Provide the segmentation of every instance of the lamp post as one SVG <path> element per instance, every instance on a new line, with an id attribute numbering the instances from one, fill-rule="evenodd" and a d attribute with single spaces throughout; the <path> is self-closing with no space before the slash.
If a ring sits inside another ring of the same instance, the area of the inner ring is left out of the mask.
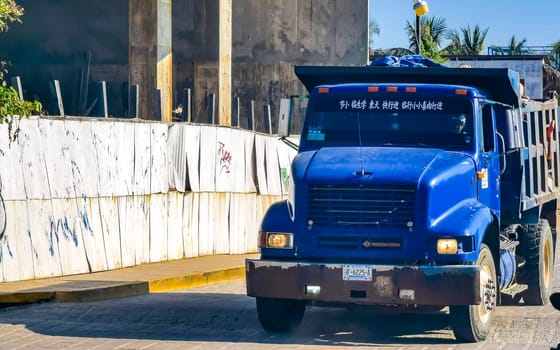
<path id="1" fill-rule="evenodd" d="M 421 24 L 420 17 L 423 16 L 429 12 L 429 8 L 426 0 L 413 0 L 414 2 L 413 9 L 416 15 L 416 24 L 415 28 L 416 40 L 417 45 L 416 46 L 416 54 L 421 54 Z"/>

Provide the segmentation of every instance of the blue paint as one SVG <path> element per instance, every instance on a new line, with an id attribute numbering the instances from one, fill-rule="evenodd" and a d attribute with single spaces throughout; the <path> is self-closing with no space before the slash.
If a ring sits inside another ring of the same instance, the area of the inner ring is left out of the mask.
<path id="1" fill-rule="evenodd" d="M 39 258 L 38 253 L 33 244 L 33 240 L 32 239 L 30 230 L 28 230 L 27 233 L 29 239 L 31 243 L 31 246 L 32 252 L 35 256 L 36 260 L 37 259 Z"/>
<path id="2" fill-rule="evenodd" d="M 49 253 L 51 257 L 54 257 L 54 248 L 52 244 L 52 241 L 49 247 Z"/>
<path id="3" fill-rule="evenodd" d="M 50 235 L 54 234 L 57 240 L 58 243 L 59 241 L 59 237 L 58 235 L 56 226 L 57 226 L 54 220 L 51 220 L 50 223 Z"/>
<path id="4" fill-rule="evenodd" d="M 91 234 L 93 234 L 93 230 L 91 227 L 90 222 L 89 224 L 89 219 L 86 213 L 80 213 L 82 221 L 83 227 L 88 230 Z"/>
<path id="5" fill-rule="evenodd" d="M 67 217 L 63 217 L 65 218 L 59 219 L 56 222 L 56 233 L 57 241 L 59 241 L 59 238 L 58 233 L 60 232 L 62 235 L 66 240 L 71 239 L 76 247 L 78 247 L 78 237 L 76 231 L 71 229 Z"/>
<path id="6" fill-rule="evenodd" d="M 47 234 L 47 235 L 49 242 L 49 253 L 51 257 L 54 257 L 55 253 L 55 242 L 54 244 L 55 238 L 57 243 L 59 242 L 59 237 L 57 231 L 57 225 L 55 225 L 55 222 L 52 218 L 50 221 L 50 230 Z"/>

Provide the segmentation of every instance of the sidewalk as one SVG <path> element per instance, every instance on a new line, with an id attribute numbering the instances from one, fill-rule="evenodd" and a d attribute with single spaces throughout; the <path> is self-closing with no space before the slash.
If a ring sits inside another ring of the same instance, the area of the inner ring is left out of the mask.
<path id="1" fill-rule="evenodd" d="M 54 299 L 61 302 L 78 302 L 95 301 L 146 294 L 152 292 L 158 292 L 176 289 L 187 288 L 245 278 L 245 259 L 258 257 L 257 253 L 248 255 L 219 255 L 185 259 L 181 260 L 148 264 L 108 271 L 17 282 L 8 282 L 0 283 L 0 303 L 8 304 L 13 303 L 30 303 Z"/>

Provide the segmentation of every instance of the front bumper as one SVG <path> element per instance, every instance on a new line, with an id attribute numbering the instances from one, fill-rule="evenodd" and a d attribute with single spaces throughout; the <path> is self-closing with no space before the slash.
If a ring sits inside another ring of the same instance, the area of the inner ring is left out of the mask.
<path id="1" fill-rule="evenodd" d="M 260 297 L 305 300 L 332 303 L 387 304 L 403 305 L 407 304 L 444 306 L 449 305 L 474 305 L 480 303 L 480 268 L 474 265 L 414 266 L 371 265 L 371 281 L 351 281 L 343 280 L 343 264 L 335 264 L 246 259 L 247 296 Z"/>

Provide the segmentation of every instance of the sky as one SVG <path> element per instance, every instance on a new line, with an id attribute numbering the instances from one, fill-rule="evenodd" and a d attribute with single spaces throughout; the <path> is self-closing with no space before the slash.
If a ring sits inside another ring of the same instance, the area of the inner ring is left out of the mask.
<path id="1" fill-rule="evenodd" d="M 560 0 L 427 0 L 430 11 L 427 16 L 446 18 L 447 28 L 459 30 L 470 25 L 471 29 L 478 24 L 482 29 L 489 28 L 484 46 L 508 46 L 511 36 L 515 35 L 517 40 L 527 39 L 527 46 L 551 45 L 556 42 L 560 41 Z M 376 20 L 380 26 L 380 35 L 373 37 L 374 48 L 383 49 L 397 47 L 408 47 L 408 41 L 405 30 L 406 21 L 414 22 L 413 0 L 370 0 L 370 17 Z"/>

